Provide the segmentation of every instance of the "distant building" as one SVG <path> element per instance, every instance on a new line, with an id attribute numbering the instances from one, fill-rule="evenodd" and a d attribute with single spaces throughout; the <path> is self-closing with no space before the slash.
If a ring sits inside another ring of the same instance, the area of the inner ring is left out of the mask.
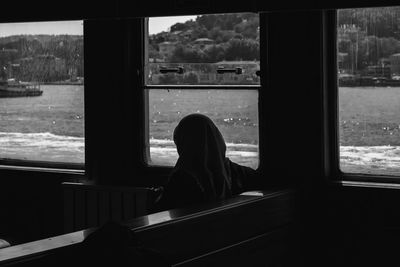
<path id="1" fill-rule="evenodd" d="M 176 43 L 172 42 L 170 42 L 166 41 L 159 44 L 159 51 L 160 55 L 164 58 L 166 58 L 171 55 L 174 50 L 176 46 Z"/>
<path id="2" fill-rule="evenodd" d="M 7 67 L 7 72 L 8 78 L 15 78 L 15 73 L 19 73 L 18 72 L 20 68 L 20 64 L 10 63 L 12 62 L 10 62 Z"/>
<path id="3" fill-rule="evenodd" d="M 200 38 L 196 39 L 193 43 L 196 48 L 201 49 L 206 49 L 211 46 L 215 44 L 214 40 L 207 38 Z"/>
<path id="4" fill-rule="evenodd" d="M 337 55 L 337 63 L 339 71 L 340 72 L 344 72 L 342 71 L 350 69 L 350 66 L 347 64 L 345 63 L 348 63 L 347 57 L 348 59 L 348 53 L 338 52 Z"/>
<path id="5" fill-rule="evenodd" d="M 366 31 L 361 30 L 361 28 L 353 24 L 346 24 L 340 26 L 337 31 L 337 37 L 339 42 L 344 41 L 349 41 L 353 43 L 363 40 L 366 36 Z"/>
<path id="6" fill-rule="evenodd" d="M 363 76 L 377 77 L 381 78 L 385 78 L 390 79 L 391 77 L 391 68 L 386 66 L 380 65 L 375 65 L 373 66 L 367 66 L 367 67 L 362 73 Z"/>
<path id="7" fill-rule="evenodd" d="M 58 58 L 53 55 L 39 55 L 34 57 L 29 57 L 20 59 L 13 69 L 14 75 L 18 80 L 27 81 L 33 81 L 31 80 L 40 81 L 56 81 L 65 79 L 68 75 L 68 71 L 66 65 L 65 59 Z"/>
<path id="8" fill-rule="evenodd" d="M 4 48 L 0 50 L 0 67 L 8 65 L 8 64 L 14 60 L 15 60 L 18 55 L 18 50 L 16 49 L 6 49 Z"/>
<path id="9" fill-rule="evenodd" d="M 165 77 L 169 75 L 174 77 L 175 81 L 171 84 L 186 84 L 185 77 L 188 78 L 190 72 L 192 77 L 196 76 L 196 82 L 193 84 L 219 84 L 223 85 L 234 84 L 259 84 L 261 78 L 255 74 L 260 68 L 260 61 L 221 61 L 216 63 L 210 63 L 194 64 L 185 69 L 185 75 L 164 74 L 160 73 L 158 68 L 154 65 L 149 68 L 149 79 L 152 84 L 160 84 L 163 82 L 162 77 Z M 242 68 L 241 74 L 231 73 L 232 72 L 222 73 L 218 73 L 217 69 L 222 67 L 228 69 Z"/>
<path id="10" fill-rule="evenodd" d="M 388 60 L 390 63 L 390 67 L 392 74 L 396 75 L 400 75 L 400 53 L 390 55 Z"/>
<path id="11" fill-rule="evenodd" d="M 391 64 L 391 63 L 388 58 L 380 58 L 378 61 L 378 65 L 385 67 L 386 66 L 390 66 Z"/>
<path id="12" fill-rule="evenodd" d="M 18 53 L 18 50 L 16 49 L 7 49 L 3 48 L 0 50 L 0 54 L 13 54 Z"/>

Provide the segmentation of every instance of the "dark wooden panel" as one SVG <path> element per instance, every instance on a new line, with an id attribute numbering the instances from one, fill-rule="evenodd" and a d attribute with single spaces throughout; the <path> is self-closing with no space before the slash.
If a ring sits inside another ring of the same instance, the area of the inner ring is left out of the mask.
<path id="1" fill-rule="evenodd" d="M 236 1 L 221 0 L 217 1 L 205 0 L 201 1 L 197 0 L 163 0 L 155 0 L 157 1 L 145 2 L 136 8 L 130 8 L 128 1 L 120 1 L 118 12 L 119 17 L 146 16 L 162 16 L 185 15 L 193 15 L 215 13 L 248 12 L 275 11 L 284 11 L 288 12 L 293 11 L 316 10 L 343 8 L 363 7 L 384 6 L 398 5 L 398 2 L 394 0 L 370 0 L 368 1 L 356 0 L 316 1 L 318 0 L 294 1 L 270 1 L 254 0 L 246 1 L 246 4 L 240 1 Z"/>
<path id="2" fill-rule="evenodd" d="M 82 230 L 87 227 L 86 226 L 86 192 L 85 190 L 79 189 L 80 190 L 75 190 L 74 194 L 75 194 L 74 208 L 75 208 L 74 229 L 75 230 Z"/>
<path id="3" fill-rule="evenodd" d="M 110 199 L 109 192 L 105 191 L 100 191 L 98 197 L 99 195 L 99 223 L 100 225 L 104 223 L 110 219 Z"/>
<path id="4" fill-rule="evenodd" d="M 120 221 L 133 218 L 138 216 L 147 214 L 148 209 L 149 195 L 153 192 L 151 188 L 131 187 L 92 185 L 93 184 L 74 183 L 63 183 L 65 195 L 64 203 L 73 203 L 73 207 L 66 207 L 65 212 L 65 217 L 74 218 L 74 221 L 69 220 L 65 220 L 64 223 L 69 225 L 64 228 L 69 231 L 74 231 L 89 227 L 99 226 L 109 220 Z"/>
<path id="5" fill-rule="evenodd" d="M 219 202 L 201 205 L 187 209 L 170 210 L 137 218 L 125 223 L 135 234 L 138 239 L 144 246 L 158 251 L 167 257 L 168 261 L 173 264 L 201 266 L 214 266 L 214 263 L 220 263 L 224 258 L 234 256 L 237 260 L 230 260 L 233 266 L 237 263 L 244 263 L 240 266 L 251 266 L 266 256 L 271 256 L 264 262 L 272 265 L 281 262 L 281 257 L 285 251 L 286 234 L 292 220 L 294 196 L 293 191 L 280 191 L 276 192 L 269 192 L 262 197 L 256 196 L 239 196 Z M 93 229 L 88 229 L 86 232 L 82 231 L 9 248 L 1 251 L 14 253 L 10 256 L 0 253 L 0 264 L 27 262 L 33 267 L 38 255 L 52 256 L 52 260 L 60 260 L 56 255 L 73 256 L 62 252 L 74 244 L 79 244 Z"/>
<path id="6" fill-rule="evenodd" d="M 146 228 L 140 228 L 135 231 L 136 236 L 142 241 L 144 245 L 159 251 L 164 255 L 166 255 L 171 262 L 177 263 L 194 257 L 200 254 L 205 254 L 229 245 L 234 244 L 253 237 L 290 223 L 293 219 L 294 205 L 294 194 L 286 192 L 283 192 L 260 197 L 251 198 L 246 201 L 242 201 L 238 203 L 229 205 L 223 205 L 219 208 L 197 212 L 193 214 L 185 216 L 178 216 L 179 219 L 168 221 Z M 173 218 L 180 210 L 170 210 L 168 215 Z M 150 215 L 146 217 L 151 221 Z"/>
<path id="7" fill-rule="evenodd" d="M 122 192 L 118 191 L 112 191 L 110 192 L 111 202 L 111 219 L 115 221 L 121 221 L 122 219 Z"/>
<path id="8" fill-rule="evenodd" d="M 90 190 L 88 190 L 86 195 L 87 197 L 86 207 L 87 213 L 87 223 L 86 227 L 91 227 L 98 226 L 99 221 L 98 220 L 99 215 L 98 198 L 98 192 Z"/>
<path id="9" fill-rule="evenodd" d="M 148 193 L 144 191 L 140 191 L 142 192 L 137 192 L 136 196 L 136 216 L 142 216 L 146 214 L 147 205 L 147 201 Z"/>
<path id="10" fill-rule="evenodd" d="M 238 266 L 282 266 L 285 261 L 285 256 L 287 256 L 288 246 L 287 246 L 289 230 L 288 226 L 263 234 L 220 249 L 176 264 L 174 266 L 190 267 L 201 266 L 231 266 L 229 267 Z"/>
<path id="11" fill-rule="evenodd" d="M 0 21 L 40 21 L 63 20 L 70 20 L 95 18 L 116 17 L 117 15 L 117 0 L 99 1 L 94 4 L 91 2 L 85 2 L 74 0 L 70 0 L 67 2 L 61 2 L 61 6 L 49 0 L 41 0 L 39 1 L 2 1 L 2 10 L 12 11 L 14 12 L 6 12 L 1 16 Z"/>
<path id="12" fill-rule="evenodd" d="M 63 191 L 64 196 L 64 233 L 68 233 L 73 231 L 74 219 L 74 192 L 72 189 L 68 188 Z"/>
<path id="13" fill-rule="evenodd" d="M 134 218 L 136 213 L 135 208 L 136 201 L 135 200 L 136 197 L 133 194 L 124 192 L 123 195 L 123 219 L 125 220 Z"/>

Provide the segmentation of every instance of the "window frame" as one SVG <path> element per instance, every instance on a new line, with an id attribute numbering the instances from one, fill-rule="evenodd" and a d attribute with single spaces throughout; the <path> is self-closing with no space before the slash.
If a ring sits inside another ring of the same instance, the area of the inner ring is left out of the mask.
<path id="1" fill-rule="evenodd" d="M 325 124 L 324 125 L 324 164 L 325 174 L 329 179 L 335 183 L 339 183 L 343 185 L 358 186 L 364 186 L 385 187 L 385 185 L 390 185 L 390 187 L 398 187 L 400 183 L 400 176 L 359 173 L 349 173 L 343 172 L 340 168 L 340 161 L 339 110 L 339 89 L 337 67 L 337 57 L 338 53 L 337 40 L 337 16 L 340 9 L 324 10 L 323 34 L 324 34 L 323 46 L 325 56 L 323 57 L 324 65 L 324 94 L 323 98 Z"/>
<path id="2" fill-rule="evenodd" d="M 262 117 L 261 106 L 262 92 L 265 85 L 265 75 L 262 75 L 267 60 L 262 50 L 268 48 L 265 46 L 267 37 L 265 33 L 266 31 L 266 12 L 255 12 L 259 17 L 259 30 L 260 60 L 260 84 L 256 85 L 150 85 L 146 84 L 147 70 L 146 66 L 148 63 L 147 57 L 148 53 L 148 19 L 151 17 L 145 17 L 141 19 L 142 27 L 141 41 L 142 51 L 141 63 L 140 68 L 139 87 L 142 92 L 144 121 L 143 119 L 143 145 L 141 164 L 147 169 L 148 169 L 165 174 L 171 170 L 174 166 L 167 166 L 150 164 L 150 154 L 149 131 L 149 91 L 153 89 L 160 89 L 173 90 L 173 89 L 182 90 L 257 90 L 258 94 L 258 133 L 259 137 L 258 150 L 258 165 L 257 169 L 261 169 L 262 165 L 262 148 L 263 142 L 261 137 L 262 131 Z M 180 14 L 175 16 L 194 15 L 200 15 L 198 14 Z M 226 12 L 229 13 L 244 13 L 242 12 Z M 157 16 L 153 16 L 154 19 Z"/>
<path id="3" fill-rule="evenodd" d="M 56 173 L 63 174 L 78 175 L 80 179 L 86 175 L 87 169 L 87 161 L 88 163 L 87 154 L 87 128 L 86 117 L 85 115 L 84 128 L 84 142 L 85 146 L 84 151 L 84 163 L 53 162 L 49 161 L 41 161 L 18 159 L 0 158 L 0 170 L 8 171 L 12 171 L 21 172 L 19 171 L 35 172 Z M 86 116 L 87 112 L 86 87 L 84 81 L 83 85 L 84 105 L 83 109 Z M 76 18 L 72 20 L 82 21 L 83 27 L 83 46 L 85 46 L 85 39 L 87 38 L 85 32 L 85 25 L 86 19 L 78 19 Z M 15 21 L 15 23 L 30 23 L 30 22 L 34 23 L 37 21 Z M 84 66 L 86 65 L 85 54 L 84 52 L 83 57 Z M 59 21 L 64 21 L 62 20 L 48 20 L 48 22 Z M 75 179 L 77 177 L 71 177 L 71 179 Z"/>

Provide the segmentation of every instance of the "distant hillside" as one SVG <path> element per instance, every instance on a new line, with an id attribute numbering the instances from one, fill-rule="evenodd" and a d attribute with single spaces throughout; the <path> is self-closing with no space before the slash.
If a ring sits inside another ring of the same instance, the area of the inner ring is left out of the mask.
<path id="1" fill-rule="evenodd" d="M 354 25 L 358 27 L 365 32 L 367 36 L 375 36 L 379 38 L 384 38 L 382 37 L 400 39 L 400 25 L 399 21 L 400 15 L 400 7 L 394 6 L 396 7 L 363 8 L 353 9 L 343 9 L 338 12 L 338 26 L 347 25 Z"/>
<path id="2" fill-rule="evenodd" d="M 378 8 L 368 8 L 344 9 L 338 11 L 338 50 L 341 57 L 340 68 L 345 71 L 356 73 L 361 71 L 372 65 L 379 65 L 394 54 L 400 53 L 400 7 L 380 7 Z"/>
<path id="3" fill-rule="evenodd" d="M 216 62 L 224 60 L 259 60 L 259 18 L 258 14 L 252 13 L 240 13 L 237 14 L 200 15 L 194 20 L 190 20 L 183 23 L 177 23 L 171 26 L 169 32 L 163 32 L 149 36 L 149 57 L 160 60 L 164 60 L 168 62 L 189 62 L 193 63 L 206 62 Z M 165 55 L 160 54 L 160 44 L 165 42 L 171 42 L 176 45 L 175 50 L 165 58 Z M 212 45 L 207 45 L 206 49 L 200 49 L 196 42 L 199 38 L 206 38 L 212 40 Z"/>
<path id="4" fill-rule="evenodd" d="M 38 40 L 41 44 L 45 44 L 51 41 L 61 40 L 65 39 L 76 40 L 83 39 L 83 35 L 11 35 L 13 36 L 1 37 L 0 38 L 0 45 L 15 42 L 23 38 L 29 41 Z"/>
<path id="5" fill-rule="evenodd" d="M 20 58 L 25 57 L 43 54 L 48 54 L 70 61 L 73 56 L 77 54 L 83 57 L 83 36 L 73 35 L 14 35 L 16 36 L 0 37 L 0 50 L 9 49 L 16 49 L 17 53 L 16 58 Z"/>
<path id="6" fill-rule="evenodd" d="M 52 56 L 63 61 L 63 66 L 57 66 L 59 73 L 61 68 L 63 73 L 54 74 L 48 74 L 47 79 L 52 81 L 59 79 L 56 77 L 67 77 L 72 70 L 77 76 L 83 76 L 83 63 L 84 59 L 83 42 L 83 36 L 79 35 L 13 35 L 15 36 L 0 37 L 0 67 L 7 67 L 11 64 L 20 64 L 22 59 L 36 58 L 39 56 Z M 24 77 L 32 77 L 28 70 L 24 70 Z"/>

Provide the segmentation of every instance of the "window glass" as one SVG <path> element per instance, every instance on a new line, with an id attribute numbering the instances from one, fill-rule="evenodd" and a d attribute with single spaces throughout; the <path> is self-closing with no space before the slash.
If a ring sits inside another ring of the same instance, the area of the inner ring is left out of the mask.
<path id="1" fill-rule="evenodd" d="M 150 63 L 149 67 L 148 84 L 155 85 L 258 85 L 260 80 L 256 73 L 259 69 L 259 61 L 222 61 L 214 63 Z"/>
<path id="2" fill-rule="evenodd" d="M 260 81 L 256 73 L 259 68 L 260 57 L 259 48 L 259 16 L 255 13 L 237 13 L 231 14 L 205 15 L 182 17 L 149 18 L 148 58 L 147 63 L 147 84 L 214 84 L 218 85 L 235 84 L 258 85 Z M 164 29 L 159 27 L 164 25 Z M 165 29 L 166 25 L 170 26 Z"/>
<path id="3" fill-rule="evenodd" d="M 378 8 L 343 9 L 338 11 L 337 40 L 337 48 L 339 115 L 339 122 L 340 168 L 343 172 L 386 175 L 400 175 L 400 23 L 400 7 L 383 7 Z"/>
<path id="4" fill-rule="evenodd" d="M 173 131 L 180 120 L 185 116 L 192 113 L 201 113 L 211 118 L 223 135 L 227 148 L 227 156 L 234 162 L 254 168 L 258 168 L 258 143 L 259 139 L 258 132 L 258 92 L 254 90 L 175 90 L 153 89 L 149 91 L 149 126 L 150 164 L 159 165 L 170 166 L 174 165 L 178 157 L 175 145 L 173 141 Z"/>
<path id="5" fill-rule="evenodd" d="M 178 122 L 186 115 L 193 113 L 201 113 L 211 118 L 222 133 L 227 145 L 227 155 L 232 161 L 254 168 L 258 168 L 258 90 L 260 83 L 258 72 L 260 66 L 259 45 L 259 15 L 252 13 L 227 14 L 148 18 L 148 33 L 145 66 L 146 73 L 145 86 L 148 97 L 149 135 L 147 136 L 149 145 L 149 164 L 167 166 L 173 166 L 178 158 L 175 145 L 172 140 L 173 132 Z M 170 86 L 167 91 L 162 85 Z M 220 90 L 218 86 L 226 86 Z"/>
<path id="6" fill-rule="evenodd" d="M 83 37 L 83 21 L 60 21 L 58 22 L 11 23 L 0 23 L 0 159 L 21 162 L 31 161 L 38 162 L 77 163 L 84 164 L 84 100 Z"/>

